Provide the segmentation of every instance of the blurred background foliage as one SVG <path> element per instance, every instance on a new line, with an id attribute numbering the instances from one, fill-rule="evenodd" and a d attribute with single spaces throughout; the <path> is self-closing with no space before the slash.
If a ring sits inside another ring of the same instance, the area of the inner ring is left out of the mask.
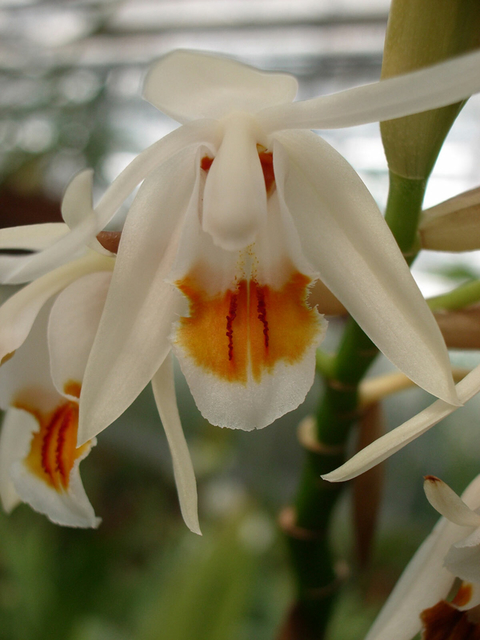
<path id="1" fill-rule="evenodd" d="M 21 504 L 10 517 L 0 512 L 0 640 L 266 640 L 275 637 L 293 594 L 284 543 L 276 525 L 278 513 L 293 495 L 303 457 L 295 435 L 296 424 L 312 409 L 320 391 L 318 382 L 301 408 L 261 432 L 235 433 L 208 425 L 198 413 L 182 378 L 177 376 L 179 404 L 198 479 L 203 538 L 190 534 L 181 520 L 166 442 L 149 388 L 121 418 L 99 437 L 99 444 L 81 466 L 87 493 L 103 522 L 97 531 L 63 530 Z M 60 219 L 59 203 L 67 183 L 83 167 L 94 167 L 97 196 L 140 150 L 174 128 L 176 124 L 140 99 L 142 79 L 149 63 L 174 48 L 183 47 L 219 51 L 268 69 L 284 69 L 300 79 L 300 98 L 374 80 L 379 76 L 388 0 L 298 0 L 294 3 L 277 0 L 75 0 L 64 2 L 0 1 L 0 11 L 0 227 Z M 379 530 L 369 568 L 360 570 L 355 556 L 348 491 L 339 507 L 333 543 L 338 557 L 350 562 L 350 574 L 330 628 L 330 640 L 360 639 L 409 558 L 437 517 L 422 495 L 422 475 L 437 474 L 459 491 L 479 472 L 478 402 L 473 402 L 388 461 Z M 432 176 L 426 203 L 433 204 L 480 183 L 480 101 L 472 98 L 454 126 Z M 350 160 L 383 207 L 387 189 L 387 172 L 377 124 L 324 134 L 327 139 Z M 416 271 L 418 282 L 430 296 L 479 275 L 478 254 L 421 256 Z M 385 402 L 388 426 L 396 426 L 429 403 L 426 393 L 410 389 Z M 452 357 L 459 366 L 475 366 L 479 354 L 456 353 Z M 334 348 L 343 320 L 331 320 L 327 348 Z M 371 374 L 387 370 L 390 365 L 380 360 Z"/>

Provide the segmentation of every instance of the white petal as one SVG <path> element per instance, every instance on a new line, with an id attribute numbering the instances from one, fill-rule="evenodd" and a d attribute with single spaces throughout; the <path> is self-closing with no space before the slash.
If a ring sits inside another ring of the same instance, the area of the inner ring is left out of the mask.
<path id="1" fill-rule="evenodd" d="M 231 118 L 225 125 L 225 133 L 219 150 L 208 173 L 205 186 L 202 225 L 204 230 L 212 236 L 215 244 L 227 250 L 240 250 L 252 243 L 259 230 L 266 225 L 267 199 L 264 178 L 256 145 L 257 139 L 253 119 L 243 114 L 235 118 Z"/>
<path id="2" fill-rule="evenodd" d="M 109 222 L 120 206 L 138 184 L 153 170 L 179 152 L 182 148 L 210 140 L 217 140 L 218 123 L 209 121 L 192 122 L 169 134 L 138 155 L 114 181 L 102 198 L 95 210 L 95 218 L 88 217 L 79 224 L 65 237 L 40 253 L 30 256 L 15 258 L 15 264 L 3 281 L 10 284 L 24 282 L 39 277 L 53 268 L 71 259 L 78 252 L 82 252 L 84 248 Z M 90 195 L 88 172 L 84 172 L 76 177 L 77 182 L 70 186 L 71 193 L 79 187 L 82 200 Z M 0 273 L 5 273 L 0 260 Z"/>
<path id="3" fill-rule="evenodd" d="M 4 510 L 9 513 L 21 500 L 16 491 L 11 478 L 11 468 L 12 464 L 23 457 L 28 449 L 30 444 L 32 432 L 38 428 L 37 420 L 28 412 L 11 407 L 6 412 L 3 422 L 0 437 L 0 496 Z"/>
<path id="4" fill-rule="evenodd" d="M 113 265 L 113 259 L 91 253 L 84 257 L 63 266 L 39 278 L 26 286 L 8 299 L 0 308 L 0 360 L 8 354 L 16 350 L 26 338 L 39 311 L 48 299 L 60 291 L 70 283 L 83 275 L 94 271 L 111 269 Z"/>
<path id="5" fill-rule="evenodd" d="M 201 535 L 198 517 L 198 509 L 197 488 L 194 470 L 180 420 L 175 394 L 172 358 L 169 354 L 153 378 L 152 385 L 155 399 L 166 435 L 172 459 L 174 473 L 179 499 L 181 512 L 186 524 L 192 532 Z"/>
<path id="6" fill-rule="evenodd" d="M 67 287 L 57 298 L 54 303 L 49 317 L 48 334 L 52 379 L 59 393 L 68 396 L 65 390 L 66 384 L 70 382 L 82 382 L 87 361 L 99 324 L 112 274 L 108 272 L 100 272 L 87 275 L 77 280 Z"/>
<path id="7" fill-rule="evenodd" d="M 443 567 L 444 558 L 452 544 L 464 536 L 465 528 L 461 527 L 441 518 L 432 532 L 418 550 L 410 562 L 366 637 L 365 640 L 411 640 L 420 629 L 421 625 L 419 615 L 423 610 L 432 606 L 447 596 L 455 576 Z M 478 476 L 461 496 L 469 507 L 476 508 L 480 505 L 480 476 Z"/>
<path id="8" fill-rule="evenodd" d="M 426 476 L 424 484 L 424 488 L 426 496 L 430 503 L 439 513 L 452 522 L 460 526 L 469 527 L 480 527 L 480 516 L 468 507 L 461 499 L 448 485 L 438 478 L 431 476 Z"/>
<path id="9" fill-rule="evenodd" d="M 184 122 L 201 118 L 221 118 L 235 111 L 254 113 L 263 108 L 293 101 L 297 91 L 297 82 L 292 76 L 275 73 L 266 73 L 235 61 L 215 55 L 182 50 L 168 54 L 150 68 L 145 82 L 144 97 L 160 110 L 180 122 Z"/>
<path id="10" fill-rule="evenodd" d="M 59 222 L 57 223 L 44 223 L 4 228 L 0 229 L 0 249 L 21 249 L 37 251 L 45 248 L 68 233 L 68 226 L 63 223 Z"/>
<path id="11" fill-rule="evenodd" d="M 480 52 L 476 51 L 418 71 L 326 96 L 322 96 L 302 102 L 267 109 L 258 115 L 259 122 L 266 131 L 274 131 L 284 129 L 333 129 L 392 119 L 449 105 L 465 99 L 480 91 Z"/>
<path id="12" fill-rule="evenodd" d="M 421 435 L 458 408 L 442 401 L 438 400 L 406 422 L 375 441 L 363 449 L 344 464 L 332 472 L 323 477 L 327 480 L 333 482 L 349 480 L 366 471 L 387 458 Z M 456 387 L 459 400 L 464 404 L 480 391 L 480 365 L 465 377 Z"/>
<path id="13" fill-rule="evenodd" d="M 79 445 L 105 428 L 129 406 L 151 379 L 160 366 L 170 349 L 168 338 L 174 318 L 178 312 L 177 304 L 183 304 L 179 292 L 165 280 L 174 259 L 182 222 L 195 183 L 195 148 L 180 153 L 147 177 L 134 200 L 123 230 L 114 272 L 105 307 L 86 370 L 80 403 Z M 198 201 L 192 204 L 198 210 Z"/>
<path id="14" fill-rule="evenodd" d="M 418 288 L 393 237 L 372 197 L 351 166 L 327 143 L 313 133 L 296 131 L 277 134 L 276 138 L 283 146 L 277 145 L 274 152 L 275 170 L 280 198 L 284 198 L 297 228 L 305 255 L 327 286 L 344 305 L 364 331 L 386 356 L 419 386 L 453 404 L 458 404 L 453 383 L 447 349 L 435 319 Z"/>

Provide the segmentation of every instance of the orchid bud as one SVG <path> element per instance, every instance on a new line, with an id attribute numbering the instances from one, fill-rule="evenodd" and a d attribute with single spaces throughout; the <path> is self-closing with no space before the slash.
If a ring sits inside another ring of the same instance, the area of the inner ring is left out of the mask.
<path id="1" fill-rule="evenodd" d="M 419 227 L 420 243 L 423 249 L 454 252 L 480 250 L 480 187 L 460 194 L 435 206 L 423 211 Z"/>
<path id="2" fill-rule="evenodd" d="M 392 0 L 386 36 L 382 69 L 382 79 L 407 73 L 464 53 L 480 46 L 480 3 L 476 0 Z M 390 171 L 400 176 L 413 179 L 424 179 L 429 176 L 447 134 L 464 103 L 459 102 L 446 107 L 387 121 L 381 123 L 381 134 Z"/>

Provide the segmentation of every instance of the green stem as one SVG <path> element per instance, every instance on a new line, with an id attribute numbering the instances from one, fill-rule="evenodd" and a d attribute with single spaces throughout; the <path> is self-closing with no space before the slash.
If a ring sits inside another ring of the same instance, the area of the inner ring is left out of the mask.
<path id="1" fill-rule="evenodd" d="M 316 437 L 318 446 L 307 448 L 305 462 L 294 503 L 295 528 L 286 531 L 297 584 L 297 610 L 301 612 L 313 638 L 320 640 L 324 637 L 325 631 L 335 599 L 336 574 L 328 538 L 330 518 L 344 485 L 327 483 L 321 479 L 322 475 L 336 468 L 344 459 L 344 448 L 351 430 L 358 417 L 358 386 L 379 351 L 352 318 L 347 325 L 337 354 L 333 360 L 319 357 L 318 368 L 325 378 L 325 390 L 316 415 Z M 426 180 L 410 180 L 391 174 L 390 190 L 385 218 L 407 260 L 415 255 L 417 229 L 426 184 Z"/>
<path id="2" fill-rule="evenodd" d="M 426 179 L 409 179 L 390 172 L 390 185 L 385 218 L 402 252 L 407 258 L 413 253 L 416 242 L 416 237 L 427 181 Z"/>

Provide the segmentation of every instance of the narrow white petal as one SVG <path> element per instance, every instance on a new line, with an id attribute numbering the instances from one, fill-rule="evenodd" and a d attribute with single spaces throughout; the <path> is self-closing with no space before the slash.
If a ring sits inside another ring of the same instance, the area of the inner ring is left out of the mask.
<path id="1" fill-rule="evenodd" d="M 84 257 L 69 263 L 39 278 L 26 286 L 8 299 L 0 308 L 0 360 L 10 353 L 16 350 L 23 342 L 28 334 L 39 311 L 46 301 L 65 287 L 74 280 L 83 275 L 95 271 L 112 269 L 113 259 L 90 253 Z"/>
<path id="2" fill-rule="evenodd" d="M 266 223 L 267 201 L 264 178 L 256 146 L 257 140 L 254 121 L 248 115 L 242 114 L 226 122 L 224 136 L 219 150 L 208 173 L 204 194 L 202 228 L 211 235 L 215 244 L 229 251 L 243 249 L 254 241 L 257 234 Z"/>
<path id="3" fill-rule="evenodd" d="M 65 223 L 57 222 L 59 223 L 44 223 L 5 228 L 0 229 L 0 249 L 22 249 L 36 251 L 44 249 L 67 234 L 69 230 Z"/>
<path id="4" fill-rule="evenodd" d="M 80 404 L 79 444 L 88 440 L 109 425 L 129 406 L 151 379 L 171 348 L 168 339 L 174 319 L 179 311 L 178 305 L 183 304 L 180 293 L 173 286 L 165 281 L 175 256 L 182 223 L 195 182 L 195 149 L 189 149 L 176 156 L 148 176 L 139 190 L 126 220 L 104 311 L 86 369 Z M 198 212 L 198 200 L 191 204 Z"/>
<path id="5" fill-rule="evenodd" d="M 296 131 L 277 133 L 274 157 L 279 195 L 289 209 L 298 231 L 304 253 L 323 281 L 348 310 L 363 330 L 387 357 L 419 386 L 453 404 L 458 405 L 446 346 L 437 324 L 410 272 L 400 251 L 374 200 L 352 167 L 329 145 L 313 133 Z"/>
<path id="6" fill-rule="evenodd" d="M 221 118 L 235 111 L 254 113 L 262 108 L 293 101 L 297 91 L 297 81 L 291 76 L 283 74 L 262 72 L 239 62 L 215 55 L 191 51 L 179 50 L 168 54 L 151 67 L 145 81 L 144 98 L 159 109 L 179 122 L 185 122 L 202 118 Z"/>
<path id="7" fill-rule="evenodd" d="M 439 513 L 450 521 L 460 526 L 469 527 L 480 527 L 480 516 L 468 507 L 456 493 L 443 481 L 433 476 L 426 476 L 424 484 L 424 488 L 426 496 L 430 503 Z"/>
<path id="8" fill-rule="evenodd" d="M 418 71 L 358 87 L 327 96 L 322 96 L 309 100 L 267 109 L 258 115 L 259 122 L 266 131 L 275 131 L 285 129 L 333 129 L 392 119 L 441 107 L 463 100 L 480 91 L 480 52 L 476 51 Z"/>
<path id="9" fill-rule="evenodd" d="M 188 124 L 169 134 L 138 155 L 114 181 L 102 198 L 95 210 L 95 219 L 89 216 L 74 228 L 69 234 L 40 253 L 30 256 L 16 258 L 10 272 L 5 275 L 4 282 L 11 284 L 25 282 L 40 276 L 70 259 L 84 248 L 108 223 L 121 205 L 139 183 L 153 170 L 168 160 L 182 149 L 191 145 L 199 144 L 204 141 L 217 140 L 218 123 L 214 121 L 199 121 Z M 88 187 L 87 171 L 77 176 L 79 182 L 70 187 L 73 191 L 79 185 L 83 195 Z M 5 273 L 2 268 L 0 260 L 1 274 Z"/>
<path id="10" fill-rule="evenodd" d="M 178 493 L 181 512 L 184 520 L 189 529 L 196 534 L 201 535 L 198 514 L 198 504 L 196 480 L 194 470 L 180 420 L 175 393 L 172 358 L 169 354 L 151 381 L 156 403 L 166 435 L 171 454 L 175 479 Z"/>
<path id="11" fill-rule="evenodd" d="M 453 543 L 465 536 L 465 528 L 454 524 L 442 517 L 432 532 L 418 550 L 410 562 L 366 637 L 365 640 L 411 640 L 420 629 L 421 625 L 419 615 L 423 610 L 432 606 L 447 596 L 456 576 L 443 567 L 444 558 Z M 476 477 L 461 497 L 471 509 L 480 507 L 480 476 Z"/>
<path id="12" fill-rule="evenodd" d="M 112 274 L 108 272 L 99 272 L 84 276 L 71 284 L 56 298 L 49 316 L 48 335 L 52 379 L 59 393 L 68 396 L 65 390 L 67 384 L 72 382 L 81 384 L 89 354 L 98 328 Z"/>
<path id="13" fill-rule="evenodd" d="M 343 481 L 351 479 L 366 471 L 387 458 L 421 435 L 458 408 L 438 399 L 431 405 L 406 422 L 375 441 L 363 449 L 344 464 L 332 472 L 324 476 L 327 481 L 334 482 Z M 456 387 L 459 400 L 464 404 L 480 391 L 480 365 L 463 379 Z"/>

